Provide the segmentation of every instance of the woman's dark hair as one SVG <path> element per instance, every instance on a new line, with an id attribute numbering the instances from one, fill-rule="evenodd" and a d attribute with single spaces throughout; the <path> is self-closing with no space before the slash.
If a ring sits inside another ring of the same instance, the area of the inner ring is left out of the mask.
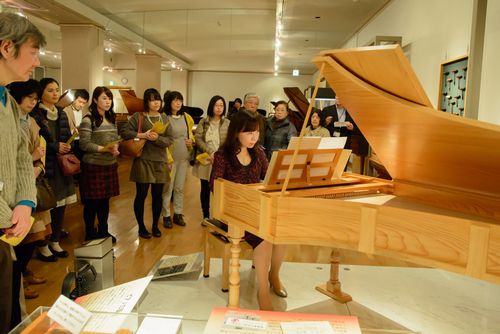
<path id="1" fill-rule="evenodd" d="M 225 116 L 226 112 L 226 103 L 224 98 L 218 95 L 216 95 L 212 97 L 209 103 L 207 110 L 207 114 L 209 117 L 213 117 L 214 115 L 213 109 L 217 101 L 222 100 L 224 105 L 223 112 L 221 116 Z"/>
<path id="2" fill-rule="evenodd" d="M 22 103 L 23 98 L 35 93 L 37 94 L 37 100 L 41 95 L 41 89 L 40 85 L 38 81 L 33 79 L 29 79 L 28 81 L 22 82 L 12 82 L 9 86 L 9 92 L 19 105 Z"/>
<path id="3" fill-rule="evenodd" d="M 103 123 L 103 117 L 99 113 L 96 102 L 103 92 L 107 97 L 111 99 L 111 106 L 109 110 L 105 111 L 105 118 L 111 123 L 115 124 L 115 114 L 113 110 L 114 104 L 113 99 L 113 95 L 110 89 L 103 86 L 99 86 L 94 89 L 92 96 L 92 100 L 89 108 L 90 114 L 90 118 L 97 128 Z"/>
<path id="4" fill-rule="evenodd" d="M 154 88 L 150 88 L 146 89 L 143 95 L 143 104 L 144 110 L 145 112 L 149 112 L 149 102 L 152 101 L 162 101 L 161 95 L 158 90 L 157 90 Z"/>
<path id="5" fill-rule="evenodd" d="M 234 103 L 239 102 L 241 106 L 243 104 L 241 99 L 240 98 L 236 98 L 234 101 Z"/>
<path id="6" fill-rule="evenodd" d="M 250 112 L 245 110 L 241 110 L 233 115 L 230 122 L 226 139 L 222 147 L 222 149 L 226 158 L 230 162 L 232 166 L 239 166 L 237 155 L 241 150 L 241 144 L 238 137 L 240 132 L 248 132 L 259 131 L 263 128 L 262 117 L 257 113 Z M 258 142 L 254 147 L 248 149 L 253 161 L 256 157 L 255 151 L 258 144 Z"/>
<path id="7" fill-rule="evenodd" d="M 41 93 L 39 97 L 40 101 L 42 97 L 45 89 L 48 85 L 52 83 L 56 83 L 59 88 L 60 86 L 58 82 L 58 81 L 53 78 L 42 78 L 40 81 L 40 85 Z"/>
<path id="8" fill-rule="evenodd" d="M 166 91 L 164 95 L 164 101 L 163 112 L 167 115 L 172 115 L 171 105 L 172 101 L 176 100 L 177 99 L 183 101 L 183 97 L 181 93 L 177 91 Z M 183 105 L 177 114 L 178 115 L 182 115 L 184 112 L 184 107 Z"/>
<path id="9" fill-rule="evenodd" d="M 280 100 L 274 103 L 274 109 L 279 105 L 281 104 L 285 105 L 287 112 L 289 111 L 288 108 L 288 104 L 287 102 L 283 100 Z"/>
<path id="10" fill-rule="evenodd" d="M 313 109 L 312 109 L 308 124 L 311 128 L 312 129 L 313 129 L 311 121 L 312 121 L 312 116 L 315 114 L 317 114 L 320 120 L 319 122 L 319 126 L 324 127 L 325 125 L 325 119 L 322 117 L 321 112 L 322 114 L 321 110 L 313 107 Z"/>

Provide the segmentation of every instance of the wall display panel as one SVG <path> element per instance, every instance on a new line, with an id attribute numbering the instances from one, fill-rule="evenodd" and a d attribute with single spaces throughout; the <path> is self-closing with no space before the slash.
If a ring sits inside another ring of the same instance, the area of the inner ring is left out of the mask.
<path id="1" fill-rule="evenodd" d="M 467 82 L 468 56 L 462 56 L 445 62 L 441 64 L 440 85 L 438 99 L 439 99 L 438 106 L 439 110 L 461 116 L 465 116 L 465 102 Z"/>

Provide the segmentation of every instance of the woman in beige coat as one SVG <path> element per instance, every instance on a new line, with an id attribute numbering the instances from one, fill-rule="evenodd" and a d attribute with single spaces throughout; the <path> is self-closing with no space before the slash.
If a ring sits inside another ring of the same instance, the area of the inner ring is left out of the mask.
<path id="1" fill-rule="evenodd" d="M 210 218 L 210 188 L 209 183 L 214 154 L 225 141 L 230 121 L 224 117 L 226 112 L 226 103 L 223 97 L 216 95 L 211 98 L 207 110 L 207 116 L 200 121 L 195 132 L 195 140 L 197 144 L 197 156 L 204 157 L 199 155 L 205 153 L 206 159 L 197 159 L 193 168 L 193 175 L 199 178 L 201 183 L 200 198 L 204 219 Z"/>

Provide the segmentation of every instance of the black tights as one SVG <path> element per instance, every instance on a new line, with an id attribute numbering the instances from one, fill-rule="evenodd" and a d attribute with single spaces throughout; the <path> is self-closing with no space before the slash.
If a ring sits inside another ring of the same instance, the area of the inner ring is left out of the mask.
<path id="1" fill-rule="evenodd" d="M 201 203 L 203 214 L 203 218 L 210 218 L 210 187 L 209 182 L 210 181 L 201 179 L 200 201 Z"/>
<path id="2" fill-rule="evenodd" d="M 106 198 L 104 199 L 86 199 L 82 202 L 84 203 L 83 216 L 85 224 L 85 230 L 86 234 L 85 239 L 90 240 L 94 238 L 99 236 L 103 236 L 107 235 L 108 231 L 109 202 L 110 198 Z M 98 225 L 97 236 L 94 228 L 96 215 L 98 220 Z"/>
<path id="3" fill-rule="evenodd" d="M 66 206 L 59 206 L 61 207 L 57 207 L 50 210 L 51 222 L 52 233 L 50 239 L 50 241 L 55 242 L 59 242 L 60 238 L 60 235 L 63 227 L 63 223 Z"/>
<path id="4" fill-rule="evenodd" d="M 136 195 L 134 201 L 134 211 L 139 228 L 145 229 L 144 220 L 144 208 L 145 200 L 147 196 L 150 184 L 151 185 L 152 203 L 152 208 L 153 226 L 157 226 L 161 214 L 162 208 L 162 196 L 164 184 L 160 183 L 136 183 Z"/>

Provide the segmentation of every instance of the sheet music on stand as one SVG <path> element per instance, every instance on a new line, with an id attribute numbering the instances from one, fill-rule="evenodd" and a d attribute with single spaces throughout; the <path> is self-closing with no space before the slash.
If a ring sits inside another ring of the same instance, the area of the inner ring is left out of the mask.
<path id="1" fill-rule="evenodd" d="M 284 183 L 289 168 L 296 148 L 300 139 L 300 147 L 291 174 L 289 188 L 329 185 L 341 178 L 347 164 L 351 151 L 343 149 L 346 141 L 346 137 L 331 137 L 327 138 L 315 137 L 292 137 L 287 150 L 281 150 L 273 152 L 263 185 L 268 188 L 279 187 Z"/>
<path id="2" fill-rule="evenodd" d="M 153 276 L 152 280 L 163 279 L 180 279 L 184 280 L 191 279 L 198 279 L 202 269 L 203 253 L 199 252 L 186 255 L 178 256 L 165 255 L 156 263 L 148 274 Z"/>

